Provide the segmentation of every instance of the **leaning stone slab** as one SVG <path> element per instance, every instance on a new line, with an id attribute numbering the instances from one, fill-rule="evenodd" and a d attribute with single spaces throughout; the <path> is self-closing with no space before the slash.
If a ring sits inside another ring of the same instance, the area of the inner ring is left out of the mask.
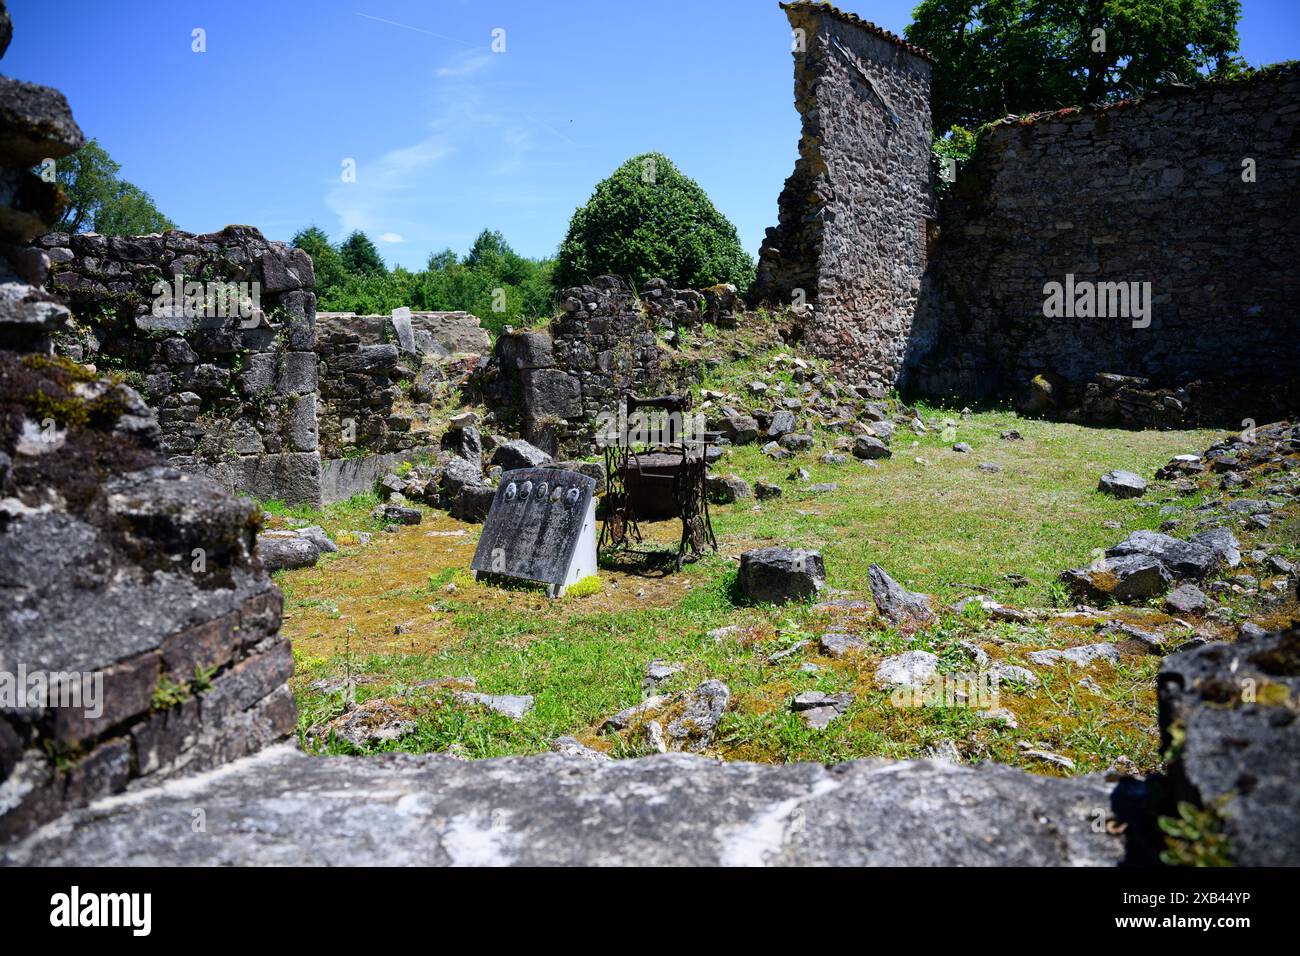
<path id="1" fill-rule="evenodd" d="M 931 620 L 934 616 L 930 596 L 921 593 L 908 591 L 890 576 L 883 568 L 873 563 L 869 568 L 869 580 L 874 600 L 881 614 L 896 624 L 907 623 L 922 624 Z"/>

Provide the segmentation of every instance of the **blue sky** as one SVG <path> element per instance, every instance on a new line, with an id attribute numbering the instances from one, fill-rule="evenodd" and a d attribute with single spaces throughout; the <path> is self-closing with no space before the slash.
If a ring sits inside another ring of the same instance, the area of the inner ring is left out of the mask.
<path id="1" fill-rule="evenodd" d="M 62 89 L 87 136 L 94 136 L 181 229 L 209 232 L 230 223 L 251 223 L 278 240 L 313 222 L 338 240 L 357 227 L 372 235 L 388 263 L 421 268 L 430 252 L 450 246 L 462 254 L 484 227 L 500 229 L 518 252 L 536 257 L 553 253 L 573 211 L 622 160 L 649 149 L 664 152 L 705 189 L 753 254 L 776 217 L 776 199 L 797 155 L 798 120 L 793 104 L 788 25 L 775 0 L 205 0 L 123 0 L 8 0 L 16 32 L 0 72 Z M 1244 0 L 1242 53 L 1253 65 L 1300 57 L 1300 0 Z M 898 33 L 908 24 L 914 0 L 846 0 L 841 6 Z M 206 30 L 206 53 L 191 52 L 193 29 Z M 356 160 L 356 183 L 341 182 L 343 160 Z M 505 52 L 492 53 L 493 29 L 504 29 Z"/>

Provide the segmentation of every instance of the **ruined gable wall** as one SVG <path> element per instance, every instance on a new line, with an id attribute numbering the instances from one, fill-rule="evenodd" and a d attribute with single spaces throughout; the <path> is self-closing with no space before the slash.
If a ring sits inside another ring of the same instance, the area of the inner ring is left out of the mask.
<path id="1" fill-rule="evenodd" d="M 1040 372 L 1078 385 L 1103 372 L 1139 376 L 1175 388 L 1196 380 L 1237 379 L 1249 394 L 1268 381 L 1300 379 L 1300 228 L 1300 70 L 1290 66 L 1255 79 L 1163 93 L 1101 110 L 1069 111 L 995 125 L 983 134 L 974 161 L 959 170 L 951 199 L 945 199 L 934 271 L 936 293 L 924 304 L 936 346 L 917 343 L 912 380 L 925 392 L 967 396 L 1014 395 Z M 1126 318 L 1044 318 L 1044 283 L 1064 282 L 1068 273 L 1080 280 L 1150 282 L 1154 301 L 1148 328 L 1137 328 Z M 1242 413 L 1267 421 L 1266 399 L 1245 393 Z M 1256 182 L 1243 182 L 1243 158 L 1255 160 Z"/>
<path id="2" fill-rule="evenodd" d="M 835 372 L 855 372 L 867 383 L 894 384 L 900 375 L 925 266 L 926 221 L 933 215 L 930 149 L 930 64 L 922 55 L 876 28 L 819 4 L 784 5 L 793 29 L 802 32 L 804 51 L 795 51 L 795 102 L 803 120 L 798 162 L 779 199 L 779 225 L 769 231 L 760 254 L 755 298 L 773 303 L 797 302 L 799 289 L 813 309 L 803 340 L 810 352 L 830 359 Z M 881 104 L 858 68 L 867 75 L 889 107 Z"/>

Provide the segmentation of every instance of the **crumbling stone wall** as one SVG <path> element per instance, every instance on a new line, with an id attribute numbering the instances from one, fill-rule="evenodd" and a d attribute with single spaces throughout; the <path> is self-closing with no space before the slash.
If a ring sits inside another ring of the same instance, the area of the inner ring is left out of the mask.
<path id="1" fill-rule="evenodd" d="M 795 101 L 803 122 L 797 164 L 778 201 L 779 224 L 769 230 L 760 252 L 754 299 L 775 304 L 811 305 L 812 313 L 805 325 L 804 344 L 813 354 L 830 359 L 835 373 L 855 372 L 865 385 L 893 385 L 900 377 L 925 268 L 928 225 L 934 214 L 931 184 L 930 63 L 928 55 L 878 27 L 824 4 L 782 3 L 794 31 Z"/>
<path id="2" fill-rule="evenodd" d="M 317 449 L 314 279 L 311 259 L 304 251 L 266 240 L 255 227 L 233 226 L 205 236 L 179 232 L 135 237 L 47 234 L 36 243 L 51 260 L 50 289 L 67 297 L 77 323 L 73 334 L 60 337 L 60 351 L 99 370 L 123 373 L 159 414 L 163 451 L 170 463 L 187 471 L 209 474 L 228 489 L 266 499 L 279 498 L 295 504 L 320 504 L 320 455 Z M 178 277 L 212 290 L 217 284 L 240 283 L 258 291 L 260 310 L 247 318 L 215 297 L 202 315 L 185 314 L 184 301 L 159 297 L 156 282 L 172 289 Z"/>
<path id="3" fill-rule="evenodd" d="M 658 319 L 644 311 L 636 295 L 618 277 L 602 276 L 589 285 L 567 288 L 560 293 L 560 314 L 547 330 L 510 331 L 498 338 L 486 379 L 486 398 L 499 412 L 498 417 L 515 421 L 524 437 L 550 453 L 591 433 L 596 417 L 603 412 L 613 412 L 623 391 L 653 392 L 662 386 L 665 377 L 655 331 Z"/>
<path id="4" fill-rule="evenodd" d="M 56 91 L 0 77 L 0 202 L 0 403 L 0 843 L 139 780 L 156 780 L 234 760 L 293 733 L 297 715 L 287 681 L 294 665 L 289 645 L 279 634 L 283 598 L 253 555 L 259 514 L 250 502 L 230 496 L 214 480 L 166 466 L 160 453 L 165 432 L 137 391 L 54 352 L 53 338 L 73 334 L 69 310 L 58 297 L 40 288 L 49 276 L 51 253 L 26 245 L 58 219 L 63 200 L 28 170 L 43 157 L 65 157 L 84 142 L 65 100 Z M 113 279 L 102 291 L 127 294 L 136 286 L 131 279 Z M 8 42 L 7 17 L 0 2 L 0 56 Z"/>
<path id="5" fill-rule="evenodd" d="M 478 318 L 467 312 L 398 312 L 391 315 L 359 315 L 352 313 L 324 312 L 317 314 L 316 350 L 320 360 L 320 400 L 318 418 L 322 456 L 328 459 L 355 457 L 359 454 L 393 454 L 408 451 L 427 444 L 429 436 L 419 423 L 427 417 L 428 405 L 440 392 L 446 396 L 490 348 L 489 339 Z"/>
<path id="6" fill-rule="evenodd" d="M 922 391 L 971 397 L 1017 395 L 1038 375 L 1052 381 L 1067 407 L 1081 401 L 1080 390 L 1107 391 L 1101 372 L 1136 377 L 1138 391 L 1162 387 L 1206 392 L 1216 403 L 1237 393 L 1241 400 L 1231 414 L 1267 421 L 1285 411 L 1271 386 L 1296 380 L 1300 362 L 1300 272 L 1300 68 L 1292 65 L 1243 81 L 1167 91 L 1104 108 L 1074 109 L 996 123 L 982 135 L 974 161 L 959 170 L 951 199 L 945 201 L 932 290 L 915 350 L 913 382 Z M 1065 283 L 1068 274 L 1077 281 L 1149 282 L 1152 300 L 1147 328 L 1125 317 L 1044 317 L 1045 283 Z M 1212 421 L 1214 405 L 1204 403 L 1192 420 Z M 1183 406 L 1189 395 L 1168 394 L 1175 404 Z M 1122 411 L 1115 403 L 1103 403 L 1106 414 Z"/>

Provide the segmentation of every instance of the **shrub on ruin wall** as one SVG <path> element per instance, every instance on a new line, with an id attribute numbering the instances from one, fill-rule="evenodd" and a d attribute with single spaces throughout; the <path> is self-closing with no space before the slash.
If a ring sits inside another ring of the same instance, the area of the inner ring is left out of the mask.
<path id="1" fill-rule="evenodd" d="M 740 243 L 734 226 L 718 211 L 700 186 L 682 173 L 663 154 L 647 153 L 629 159 L 598 185 L 589 201 L 575 212 L 557 258 L 555 279 L 558 288 L 583 284 L 600 275 L 617 275 L 641 289 L 651 278 L 662 277 L 676 288 L 700 288 L 722 282 L 734 283 L 743 293 L 753 281 L 755 265 Z"/>

